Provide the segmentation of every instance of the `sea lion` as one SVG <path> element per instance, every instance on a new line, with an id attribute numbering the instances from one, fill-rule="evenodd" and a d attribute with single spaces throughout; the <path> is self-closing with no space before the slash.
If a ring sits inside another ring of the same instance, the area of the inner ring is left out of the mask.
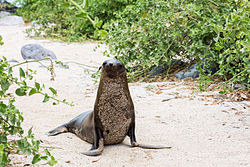
<path id="1" fill-rule="evenodd" d="M 137 144 L 135 136 L 135 120 L 134 105 L 131 98 L 128 86 L 126 74 L 126 69 L 123 64 L 119 60 L 113 59 L 104 61 L 101 67 L 102 71 L 96 99 L 93 111 L 85 112 L 75 118 L 67 123 L 60 126 L 46 133 L 50 136 L 54 136 L 61 133 L 70 132 L 76 134 L 80 138 L 85 141 L 92 144 L 91 150 L 82 154 L 93 156 L 100 155 L 104 149 L 104 145 L 117 144 L 123 142 L 123 141 L 127 135 L 130 137 L 131 145 L 134 147 L 138 147 L 152 149 L 157 149 L 170 148 L 172 147 L 156 146 Z"/>

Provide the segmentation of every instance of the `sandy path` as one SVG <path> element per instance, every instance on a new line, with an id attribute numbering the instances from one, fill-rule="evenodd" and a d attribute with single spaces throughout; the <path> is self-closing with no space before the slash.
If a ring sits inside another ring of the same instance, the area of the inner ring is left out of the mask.
<path id="1" fill-rule="evenodd" d="M 149 167 L 153 166 L 166 167 L 245 167 L 250 166 L 250 101 L 236 102 L 226 102 L 215 105 L 211 105 L 215 99 L 202 100 L 203 93 L 193 93 L 182 84 L 173 88 L 176 83 L 154 83 L 148 84 L 144 83 L 134 84 L 130 84 L 130 90 L 135 105 L 136 113 L 136 135 L 139 143 L 168 145 L 174 147 L 169 150 L 148 150 L 137 148 L 131 148 L 124 144 L 130 144 L 127 137 L 123 144 L 106 147 L 102 155 L 97 157 L 88 157 L 81 154 L 81 152 L 86 151 L 90 148 L 90 145 L 71 134 L 64 134 L 54 137 L 46 137 L 45 133 L 55 127 L 68 121 L 82 112 L 92 109 L 94 104 L 97 87 L 93 82 L 90 76 L 79 66 L 71 63 L 68 70 L 58 67 L 55 68 L 56 76 L 55 81 L 50 81 L 49 73 L 43 68 L 38 65 L 27 65 L 38 70 L 36 80 L 45 83 L 47 87 L 52 86 L 58 90 L 58 98 L 62 99 L 66 98 L 69 101 L 74 101 L 76 106 L 72 107 L 62 104 L 53 107 L 50 103 L 42 103 L 42 97 L 38 95 L 30 97 L 16 98 L 16 105 L 24 114 L 25 120 L 23 125 L 26 130 L 33 125 L 33 130 L 37 139 L 41 140 L 44 146 L 59 147 L 51 151 L 58 162 L 57 167 L 102 166 L 108 167 L 111 166 L 122 167 L 120 166 Z M 22 60 L 20 50 L 23 45 L 30 43 L 38 43 L 54 52 L 60 61 L 74 61 L 95 66 L 99 66 L 106 58 L 102 56 L 103 47 L 94 52 L 96 44 L 92 43 L 76 44 L 68 44 L 60 42 L 55 42 L 51 40 L 34 40 L 26 37 L 23 31 L 26 27 L 8 27 L 0 26 L 0 33 L 3 37 L 4 45 L 0 47 L 0 57 L 4 56 L 10 59 Z M 15 157 L 13 162 L 21 162 L 20 166 L 29 162 L 29 157 Z M 151 88 L 157 88 L 161 84 L 162 93 L 157 94 L 149 90 Z M 216 92 L 208 92 L 207 94 L 216 94 Z"/>

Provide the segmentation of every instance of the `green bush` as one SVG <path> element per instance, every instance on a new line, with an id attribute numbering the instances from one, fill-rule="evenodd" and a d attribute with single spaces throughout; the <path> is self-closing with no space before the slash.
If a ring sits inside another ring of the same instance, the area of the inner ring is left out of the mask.
<path id="1" fill-rule="evenodd" d="M 16 108 L 14 104 L 16 95 L 19 96 L 24 96 L 26 95 L 31 96 L 34 94 L 40 94 L 44 96 L 43 102 L 46 102 L 52 99 L 57 102 L 53 102 L 54 105 L 60 102 L 67 104 L 70 104 L 64 100 L 62 101 L 55 98 L 57 91 L 51 87 L 48 89 L 52 92 L 50 94 L 44 92 L 44 86 L 37 82 L 34 82 L 33 87 L 28 84 L 29 82 L 34 81 L 33 77 L 36 72 L 30 69 L 26 71 L 19 67 L 19 75 L 20 76 L 16 77 L 13 69 L 16 68 L 22 64 L 33 62 L 37 62 L 41 60 L 34 60 L 22 62 L 11 66 L 5 57 L 2 57 L 0 61 L 0 167 L 4 166 L 10 162 L 9 155 L 14 154 L 22 153 L 28 155 L 33 155 L 32 164 L 34 164 L 42 160 L 46 162 L 46 164 L 52 166 L 57 163 L 54 158 L 46 148 L 43 149 L 43 154 L 42 152 L 39 140 L 35 140 L 34 135 L 31 127 L 26 136 L 22 127 L 22 123 L 24 120 L 22 113 Z M 49 68 L 52 75 L 53 80 L 53 68 L 52 66 Z M 13 87 L 15 89 L 13 92 Z"/>
<path id="2" fill-rule="evenodd" d="M 250 59 L 249 55 L 250 51 L 249 39 L 250 35 L 250 4 L 246 1 L 240 1 L 236 4 L 232 4 L 236 7 L 230 12 L 221 13 L 220 18 L 223 21 L 213 25 L 213 29 L 217 35 L 213 39 L 214 44 L 211 48 L 216 54 L 212 54 L 212 61 L 216 61 L 219 66 L 219 71 L 215 75 L 221 76 L 225 81 L 233 83 L 242 83 L 249 87 L 250 81 Z"/>
<path id="3" fill-rule="evenodd" d="M 210 67 L 219 64 L 219 70 L 215 75 L 222 76 L 226 80 L 235 77 L 230 81 L 243 83 L 249 86 L 249 3 L 246 1 L 222 0 L 216 1 L 207 1 L 203 0 L 197 1 L 190 0 L 186 1 L 179 1 L 171 0 L 167 1 L 159 0 L 139 0 L 133 5 L 129 5 L 121 12 L 117 13 L 116 18 L 111 24 L 107 25 L 108 35 L 104 42 L 109 46 L 109 51 L 106 52 L 107 55 L 114 55 L 123 62 L 130 68 L 135 69 L 134 73 L 138 74 L 143 73 L 144 74 L 151 70 L 153 66 L 163 66 L 167 64 L 171 66 L 171 59 L 180 59 L 189 62 L 195 60 L 199 65 L 203 64 L 202 58 L 210 57 L 206 59 L 206 65 L 204 69 L 198 68 L 201 73 L 201 77 L 206 76 L 211 77 Z M 201 81 L 205 81 L 204 77 Z"/>
<path id="4" fill-rule="evenodd" d="M 81 41 L 87 38 L 92 38 L 97 39 L 98 37 L 107 34 L 103 30 L 99 32 L 102 25 L 107 22 L 113 18 L 114 13 L 124 8 L 128 4 L 132 3 L 131 0 L 115 0 L 111 2 L 110 0 L 100 0 L 102 1 L 94 0 L 52 0 L 17 0 L 24 5 L 22 8 L 18 9 L 18 14 L 22 16 L 26 22 L 33 21 L 39 26 L 31 28 L 28 31 L 30 35 L 40 36 L 42 35 L 47 37 L 58 38 L 68 41 Z"/>

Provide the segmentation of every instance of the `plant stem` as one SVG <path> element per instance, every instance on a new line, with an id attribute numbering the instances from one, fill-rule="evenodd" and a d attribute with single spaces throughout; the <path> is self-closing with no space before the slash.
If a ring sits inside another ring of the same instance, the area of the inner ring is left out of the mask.
<path id="1" fill-rule="evenodd" d="M 98 67 L 94 66 L 87 65 L 80 63 L 72 61 L 69 61 L 65 62 L 61 62 L 67 64 L 71 63 L 76 64 L 82 66 L 86 66 L 86 67 L 98 69 Z"/>
<path id="2" fill-rule="evenodd" d="M 53 63 L 51 59 L 52 58 L 46 57 L 45 58 L 37 60 L 27 60 L 23 62 L 16 64 L 12 66 L 10 66 L 10 68 L 17 67 L 15 66 L 20 66 L 20 65 L 29 63 L 36 62 L 40 63 L 40 61 L 46 60 L 50 60 L 51 64 L 53 64 Z"/>
<path id="3" fill-rule="evenodd" d="M 231 78 L 228 80 L 224 82 L 227 83 L 234 79 L 234 78 L 238 76 L 242 73 L 246 71 L 248 69 L 246 69 L 244 70 L 239 73 L 235 75 Z"/>
<path id="4" fill-rule="evenodd" d="M 74 4 L 80 11 L 86 14 L 86 16 L 90 21 L 93 25 L 94 27 L 95 23 L 94 22 L 85 10 L 83 10 L 81 6 L 74 1 L 72 0 L 69 1 Z"/>

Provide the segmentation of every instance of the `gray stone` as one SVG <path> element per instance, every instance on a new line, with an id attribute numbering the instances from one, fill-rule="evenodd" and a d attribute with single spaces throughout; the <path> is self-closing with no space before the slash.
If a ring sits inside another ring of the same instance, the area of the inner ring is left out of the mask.
<path id="1" fill-rule="evenodd" d="M 195 64 L 193 65 L 189 68 L 189 69 L 181 71 L 176 74 L 173 75 L 179 79 L 183 79 L 188 77 L 197 78 L 199 77 L 199 73 L 197 69 L 195 68 L 198 67 L 198 66 L 199 65 Z M 218 64 L 217 64 L 214 62 L 210 63 L 212 64 L 208 64 L 209 61 L 207 60 L 211 58 L 211 56 L 207 55 L 209 56 L 205 56 L 202 60 L 202 64 L 200 66 L 204 71 L 205 73 L 209 73 L 213 74 L 217 72 L 219 68 Z M 208 68 L 209 70 L 206 69 L 205 66 L 209 66 Z"/>
<path id="2" fill-rule="evenodd" d="M 197 64 L 192 65 L 189 69 L 183 71 L 177 72 L 179 73 L 174 74 L 175 77 L 179 79 L 183 79 L 188 77 L 197 78 L 199 75 L 199 73 L 196 68 Z"/>
<path id="3" fill-rule="evenodd" d="M 10 63 L 18 63 L 18 61 L 14 59 L 11 59 L 7 61 Z"/>
<path id="4" fill-rule="evenodd" d="M 16 7 L 22 7 L 21 3 L 17 2 L 15 1 L 17 0 L 2 0 L 2 3 L 8 3 L 15 6 Z M 1 0 L 0 1 L 1 3 Z"/>
<path id="5" fill-rule="evenodd" d="M 169 66 L 170 65 L 166 64 L 162 66 L 157 66 L 153 67 L 151 71 L 149 73 L 149 78 L 152 78 L 160 74 L 161 74 L 166 71 L 169 67 Z M 176 64 L 180 65 L 183 64 L 183 61 L 175 59 L 174 58 L 171 62 L 171 65 L 175 65 Z"/>
<path id="6" fill-rule="evenodd" d="M 162 66 L 164 67 L 160 66 L 156 66 L 154 67 L 153 68 L 149 73 L 149 78 L 152 78 L 164 72 L 165 70 L 166 72 L 166 69 L 170 66 L 167 65 Z"/>
<path id="7" fill-rule="evenodd" d="M 18 63 L 18 61 L 14 59 L 11 59 L 7 61 L 10 63 Z M 2 61 L 2 58 L 0 58 L 0 61 Z"/>
<path id="8" fill-rule="evenodd" d="M 33 59 L 37 60 L 42 59 L 46 57 L 50 57 L 51 59 L 55 59 L 55 60 L 57 59 L 55 54 L 51 51 L 42 47 L 41 45 L 37 44 L 28 44 L 24 46 L 21 49 L 21 54 L 24 60 L 29 59 Z"/>
<path id="9" fill-rule="evenodd" d="M 6 1 L 2 0 L 0 0 L 0 5 L 1 3 L 0 10 L 1 11 L 6 11 L 12 13 L 16 13 L 16 11 L 17 7 L 15 3 L 10 3 Z M 19 4 L 18 2 L 17 4 Z M 20 8 L 20 5 L 19 6 Z"/>
<path id="10" fill-rule="evenodd" d="M 11 14 L 11 13 L 4 11 L 0 11 L 0 18 L 7 16 L 10 16 Z"/>
<path id="11" fill-rule="evenodd" d="M 22 17 L 18 16 L 6 16 L 1 18 L 0 19 L 0 25 L 3 26 L 9 26 L 20 25 L 24 25 L 24 21 L 23 21 Z"/>

